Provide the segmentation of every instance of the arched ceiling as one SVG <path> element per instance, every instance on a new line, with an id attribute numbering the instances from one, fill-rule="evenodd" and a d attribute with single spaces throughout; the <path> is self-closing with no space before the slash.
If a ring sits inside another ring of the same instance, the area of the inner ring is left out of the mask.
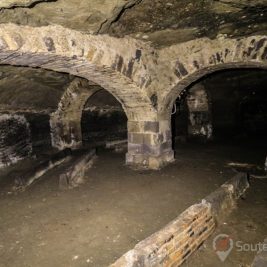
<path id="1" fill-rule="evenodd" d="M 38 68 L 22 67 L 18 67 L 7 65 L 0 65 L 0 112 L 28 112 L 49 114 L 56 110 L 61 99 L 64 93 L 74 79 L 75 77 L 69 74 L 56 72 Z M 98 106 L 108 105 L 121 107 L 120 103 L 109 93 L 98 85 L 93 85 L 94 88 L 99 88 L 99 93 L 92 99 L 94 100 L 88 99 L 87 106 L 93 105 Z"/>
<path id="2" fill-rule="evenodd" d="M 168 67 L 176 63 L 171 72 L 185 54 L 190 59 L 187 65 L 191 68 L 193 47 L 199 47 L 200 40 L 207 43 L 209 39 L 219 40 L 235 38 L 238 42 L 239 37 L 246 36 L 267 35 L 267 4 L 266 0 L 178 0 L 89 0 L 2 0 L 0 4 L 0 23 L 12 23 L 37 27 L 49 25 L 61 25 L 68 29 L 74 29 L 84 33 L 107 34 L 117 37 L 129 36 L 139 40 L 137 41 L 127 37 L 123 41 L 107 36 L 98 36 L 90 35 L 89 39 L 100 38 L 100 43 L 105 45 L 108 52 L 103 56 L 101 51 L 100 56 L 106 59 L 119 45 L 121 53 L 117 55 L 116 68 L 123 70 L 121 55 L 128 54 L 129 43 L 138 44 L 135 56 L 135 48 L 129 55 L 124 64 L 136 59 L 136 67 L 142 66 L 138 72 L 132 71 L 138 74 L 136 79 L 132 78 L 131 82 L 145 77 L 148 88 L 145 88 L 145 96 L 153 96 L 154 91 L 163 88 L 167 92 L 167 86 L 175 86 L 177 77 L 172 80 L 169 76 L 170 71 Z M 55 109 L 66 87 L 73 79 L 72 75 L 58 73 L 39 69 L 21 68 L 16 68 L 5 66 L 0 66 L 0 110 L 9 109 L 29 109 L 48 112 Z M 185 51 L 181 50 L 181 44 L 188 41 L 194 45 Z M 200 54 L 206 57 L 209 52 L 208 48 Z M 127 95 L 129 85 L 122 87 Z M 92 42 L 82 41 L 81 47 Z M 138 57 L 142 55 L 142 64 L 140 64 Z M 27 41 L 32 44 L 31 34 Z M 114 78 L 119 86 L 123 83 Z M 158 50 L 153 48 L 149 44 L 162 49 Z M 85 35 L 81 35 L 81 40 L 85 40 Z M 100 65 L 108 65 L 103 60 Z M 154 66 L 162 66 L 154 71 Z M 135 86 L 132 94 L 139 88 Z M 200 39 L 202 37 L 208 37 L 208 40 Z M 265 43 L 266 39 L 262 39 L 261 44 Z M 139 44 L 144 49 L 140 52 Z M 154 77 L 150 80 L 149 73 Z M 143 41 L 150 43 L 143 45 Z M 141 101 L 136 101 L 140 106 Z M 96 47 L 100 48 L 98 42 Z M 228 48 L 227 44 L 223 47 Z"/>
<path id="3" fill-rule="evenodd" d="M 59 73 L 42 69 L 37 69 L 24 67 L 4 66 L 0 66 L 0 111 L 7 111 L 36 112 L 49 113 L 57 108 L 58 103 L 66 88 L 73 79 L 73 76 L 67 74 Z"/>

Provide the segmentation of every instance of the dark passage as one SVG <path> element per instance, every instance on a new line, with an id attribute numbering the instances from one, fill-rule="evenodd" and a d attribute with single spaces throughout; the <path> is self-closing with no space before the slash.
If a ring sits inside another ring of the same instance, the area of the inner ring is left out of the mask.
<path id="1" fill-rule="evenodd" d="M 113 141 L 118 140 L 127 139 L 127 118 L 120 104 L 111 94 L 104 90 L 100 90 L 88 99 L 83 111 L 81 123 L 82 127 L 82 135 L 83 143 L 87 145 L 92 145 L 103 146 L 108 141 Z"/>

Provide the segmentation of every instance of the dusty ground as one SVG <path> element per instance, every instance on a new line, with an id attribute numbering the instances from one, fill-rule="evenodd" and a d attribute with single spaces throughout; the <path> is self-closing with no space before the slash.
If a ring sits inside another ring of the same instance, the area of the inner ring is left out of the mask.
<path id="1" fill-rule="evenodd" d="M 98 267 L 107 266 L 132 247 L 138 242 L 162 227 L 190 205 L 199 201 L 233 175 L 233 171 L 225 168 L 225 163 L 234 160 L 256 162 L 262 163 L 264 156 L 261 146 L 254 150 L 247 146 L 242 149 L 238 146 L 228 145 L 184 145 L 177 148 L 177 161 L 173 164 L 158 172 L 137 172 L 129 169 L 123 164 L 125 155 L 102 151 L 95 166 L 87 172 L 86 183 L 79 188 L 68 191 L 58 191 L 58 176 L 64 167 L 58 168 L 50 172 L 38 183 L 25 193 L 9 194 L 10 182 L 22 169 L 31 167 L 31 161 L 23 162 L 16 166 L 0 172 L 2 183 L 0 198 L 0 267 L 48 267 L 91 266 Z M 251 221 L 253 216 L 260 219 L 255 222 L 261 232 L 263 230 L 257 225 L 263 220 L 259 218 L 267 215 L 263 206 L 258 211 L 253 211 L 254 203 L 248 200 L 245 204 L 240 203 L 246 208 L 250 204 L 250 213 L 241 213 L 243 220 Z M 215 265 L 201 265 L 196 255 L 197 263 L 190 266 L 217 266 L 218 260 Z M 231 223 L 238 223 L 238 213 L 235 218 Z M 264 238 L 263 234 L 255 230 L 258 236 Z M 251 189 L 252 199 L 255 193 Z M 261 186 L 257 190 L 263 190 Z"/>

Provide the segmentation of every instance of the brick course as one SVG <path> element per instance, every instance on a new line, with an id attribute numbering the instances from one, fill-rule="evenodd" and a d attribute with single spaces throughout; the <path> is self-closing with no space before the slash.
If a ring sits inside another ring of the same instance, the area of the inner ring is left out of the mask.
<path id="1" fill-rule="evenodd" d="M 158 267 L 162 266 L 167 267 L 177 267 L 183 264 L 193 252 L 197 250 L 212 233 L 219 222 L 219 218 L 224 214 L 225 207 L 229 212 L 235 205 L 235 200 L 241 196 L 249 186 L 246 174 L 238 174 L 227 182 L 214 192 L 205 198 L 201 203 L 193 205 L 186 210 L 174 220 L 157 232 L 139 243 L 131 250 L 126 253 L 113 264 L 109 267 Z"/>

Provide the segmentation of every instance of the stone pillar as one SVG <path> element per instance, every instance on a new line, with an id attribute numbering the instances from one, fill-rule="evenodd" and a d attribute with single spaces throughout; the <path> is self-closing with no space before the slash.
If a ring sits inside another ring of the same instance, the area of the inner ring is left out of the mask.
<path id="1" fill-rule="evenodd" d="M 72 118 L 72 114 L 65 114 L 65 116 L 59 116 L 62 114 L 56 114 L 54 113 L 50 118 L 51 136 L 52 146 L 59 149 L 60 150 L 62 150 L 66 148 L 71 148 L 75 149 L 81 147 L 82 145 L 82 136 L 81 127 L 80 114 L 77 115 Z"/>
<path id="2" fill-rule="evenodd" d="M 213 134 L 213 130 L 211 118 L 211 104 L 209 101 L 207 93 L 203 85 L 201 84 L 197 84 L 191 88 L 187 97 L 187 103 L 189 115 L 188 133 L 189 137 L 194 138 L 200 138 L 203 142 L 212 139 Z"/>
<path id="3" fill-rule="evenodd" d="M 159 169 L 168 163 L 172 162 L 174 159 L 174 153 L 172 147 L 170 121 L 166 120 L 162 120 L 160 121 L 128 121 L 128 152 L 126 156 L 126 163 L 131 166 L 138 169 Z"/>
<path id="4" fill-rule="evenodd" d="M 93 84 L 86 80 L 78 78 L 75 78 L 69 85 L 65 91 L 59 103 L 56 111 L 51 114 L 50 118 L 51 138 L 52 142 L 52 146 L 61 150 L 68 148 L 72 148 L 74 149 L 82 147 L 82 138 L 81 123 L 82 113 L 87 100 L 95 93 L 101 89 L 98 85 Z"/>

